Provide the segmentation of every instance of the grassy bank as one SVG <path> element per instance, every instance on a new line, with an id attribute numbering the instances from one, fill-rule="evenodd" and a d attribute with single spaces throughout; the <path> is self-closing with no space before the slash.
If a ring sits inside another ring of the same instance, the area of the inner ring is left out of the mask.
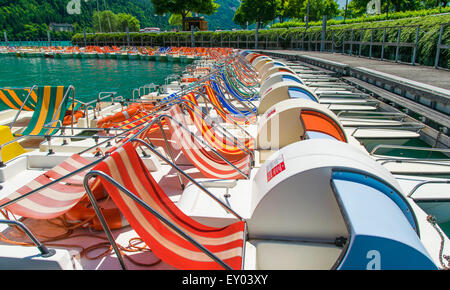
<path id="1" fill-rule="evenodd" d="M 331 19 L 327 21 L 327 25 L 335 25 L 346 24 L 363 23 L 390 20 L 407 19 L 447 13 L 450 13 L 450 7 L 440 7 L 442 8 L 428 9 L 418 10 L 414 11 L 396 12 L 387 14 L 385 13 L 379 15 L 365 16 L 343 20 L 337 20 Z M 306 25 L 305 22 L 293 20 L 281 23 L 277 23 L 272 26 L 272 28 L 286 28 L 303 27 Z M 309 26 L 322 26 L 322 21 L 309 22 Z"/>

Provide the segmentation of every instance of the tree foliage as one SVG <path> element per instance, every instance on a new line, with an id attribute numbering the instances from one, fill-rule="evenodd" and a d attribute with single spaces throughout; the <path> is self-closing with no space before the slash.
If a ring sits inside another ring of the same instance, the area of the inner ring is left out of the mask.
<path id="1" fill-rule="evenodd" d="M 210 15 L 216 12 L 219 7 L 219 5 L 212 0 L 151 0 L 155 9 L 155 12 L 160 15 L 166 13 L 177 14 L 181 15 L 182 20 L 182 24 L 189 13 L 199 13 L 203 14 Z"/>
<path id="2" fill-rule="evenodd" d="M 307 14 L 307 10 L 308 0 L 243 0 L 233 19 L 235 23 L 242 25 L 247 22 L 252 23 L 258 22 L 266 24 L 278 17 L 281 23 L 287 18 L 292 18 L 303 19 Z M 338 16 L 340 12 L 339 6 L 335 0 L 310 0 L 309 19 L 311 21 L 321 20 L 324 15 L 327 15 L 329 19 Z"/>
<path id="3" fill-rule="evenodd" d="M 445 7 L 450 4 L 450 0 L 386 0 L 381 2 L 381 13 L 388 13 L 409 11 L 415 10 L 428 9 L 439 7 Z M 352 17 L 356 17 L 361 16 L 366 14 L 367 9 L 367 5 L 371 0 L 350 0 L 348 6 L 348 14 Z"/>
<path id="4" fill-rule="evenodd" d="M 168 17 L 154 17 L 154 10 L 150 0 L 99 0 L 97 8 L 97 2 L 92 0 L 86 1 L 80 0 L 81 14 L 68 14 L 66 8 L 70 0 L 17 0 L 13 1 L 5 0 L 0 0 L 0 31 L 6 31 L 9 39 L 19 39 L 46 38 L 48 26 L 52 23 L 65 23 L 74 24 L 74 33 L 82 32 L 84 27 L 87 32 L 100 31 L 94 29 L 94 12 L 99 11 L 109 10 L 116 14 L 123 13 L 132 15 L 139 21 L 143 27 L 150 26 L 158 26 L 162 28 L 168 28 L 167 21 Z M 73 33 L 67 32 L 56 32 L 52 31 L 51 35 L 53 39 L 57 38 L 62 39 L 70 39 Z M 104 23 L 100 22 L 102 26 L 102 31 L 110 32 L 108 20 Z"/>
<path id="5" fill-rule="evenodd" d="M 168 21 L 170 25 L 177 28 L 177 29 L 181 29 L 182 27 L 182 18 L 181 14 L 172 14 Z M 188 13 L 187 17 L 191 17 L 192 15 L 192 13 Z"/>
<path id="6" fill-rule="evenodd" d="M 271 21 L 275 19 L 279 10 L 281 4 L 280 0 L 243 0 L 240 6 L 237 10 L 233 19 L 234 22 L 240 25 L 244 25 L 248 22 L 250 24 L 256 23 L 259 24 L 267 24 Z"/>

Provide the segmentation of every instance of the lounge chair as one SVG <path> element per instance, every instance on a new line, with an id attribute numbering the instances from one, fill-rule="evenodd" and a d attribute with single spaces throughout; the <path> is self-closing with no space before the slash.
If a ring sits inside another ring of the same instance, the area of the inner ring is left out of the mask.
<path id="1" fill-rule="evenodd" d="M 58 130 L 57 128 L 62 124 L 68 105 L 69 98 L 68 97 L 69 90 L 74 88 L 70 86 L 68 87 L 60 86 L 54 87 L 50 86 L 38 87 L 37 92 L 38 98 L 34 113 L 27 128 L 23 132 L 15 134 L 16 137 L 21 136 L 33 136 L 54 135 Z M 72 98 L 72 104 L 74 99 Z M 19 110 L 18 114 L 20 114 Z M 53 127 L 55 128 L 48 128 Z"/>
<path id="2" fill-rule="evenodd" d="M 239 221 L 223 228 L 217 228 L 203 225 L 187 216 L 174 204 L 154 179 L 138 155 L 132 143 L 128 142 L 95 167 L 86 175 L 85 185 L 90 177 L 97 176 L 110 196 L 134 230 L 161 260 L 179 269 L 242 269 L 245 222 Z M 120 254 L 111 235 L 108 235 L 108 229 L 104 227 L 112 245 L 121 260 Z M 103 218 L 98 208 L 96 211 L 101 222 Z M 88 195 L 92 198 L 89 187 L 86 185 Z M 121 265 L 125 267 L 122 260 Z"/>
<path id="3" fill-rule="evenodd" d="M 6 106 L 11 109 L 18 110 L 23 107 L 23 110 L 30 111 L 34 111 L 38 98 L 36 94 L 32 88 L 30 94 L 30 89 L 23 88 L 17 89 L 19 88 L 0 88 L 0 101 Z M 26 99 L 29 93 L 31 98 Z"/>

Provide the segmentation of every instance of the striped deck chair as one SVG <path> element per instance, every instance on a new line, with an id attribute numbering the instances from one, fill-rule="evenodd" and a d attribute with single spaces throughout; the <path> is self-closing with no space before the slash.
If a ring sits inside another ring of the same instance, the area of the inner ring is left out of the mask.
<path id="1" fill-rule="evenodd" d="M 227 74 L 221 73 L 221 77 L 229 93 L 234 97 L 242 101 L 252 101 L 257 99 L 258 98 L 258 94 L 252 95 L 250 95 L 239 90 L 239 89 L 233 82 L 229 77 Z"/>
<path id="2" fill-rule="evenodd" d="M 130 118 L 124 121 L 114 125 L 113 128 L 117 128 L 125 130 L 130 130 L 123 139 L 116 143 L 119 145 L 123 144 L 127 141 L 141 130 L 143 130 L 147 123 L 151 121 L 155 116 L 145 112 L 141 112 Z M 160 126 L 156 123 L 146 130 L 141 132 L 136 138 L 145 140 L 146 137 L 151 137 L 152 133 L 160 131 Z M 113 146 L 104 153 L 111 153 L 117 149 L 117 146 Z M 165 120 L 161 120 L 161 125 L 164 126 Z"/>
<path id="3" fill-rule="evenodd" d="M 101 171 L 113 179 L 192 238 L 210 251 L 233 269 L 241 269 L 244 237 L 245 222 L 240 221 L 222 228 L 209 227 L 199 223 L 183 213 L 170 199 L 152 176 L 138 155 L 131 143 L 127 143 L 92 169 L 96 171 Z M 194 270 L 223 269 L 221 265 L 214 261 L 202 251 L 177 233 L 150 212 L 112 184 L 100 175 L 99 180 L 131 226 L 141 238 L 152 250 L 154 254 L 167 263 L 179 269 L 186 270 Z"/>
<path id="4" fill-rule="evenodd" d="M 240 109 L 240 110 L 235 107 L 226 97 L 225 95 L 220 88 L 218 81 L 220 80 L 215 77 L 212 77 L 210 83 L 217 97 L 224 108 L 229 111 L 230 114 L 233 114 L 239 116 L 251 116 L 255 115 L 257 110 L 255 108 L 250 110 Z"/>
<path id="5" fill-rule="evenodd" d="M 207 83 L 204 87 L 206 93 L 208 97 L 213 104 L 216 111 L 223 121 L 232 124 L 235 122 L 240 125 L 256 123 L 256 115 L 250 116 L 246 118 L 237 116 L 226 111 L 221 100 L 219 100 L 210 82 L 207 82 Z"/>
<path id="6" fill-rule="evenodd" d="M 233 73 L 236 77 L 240 84 L 241 84 L 248 87 L 254 88 L 258 86 L 259 85 L 257 81 L 251 78 L 245 74 L 245 71 L 241 65 L 238 69 L 235 64 L 234 66 L 233 64 Z"/>
<path id="7" fill-rule="evenodd" d="M 135 130 L 130 131 L 129 136 L 130 136 L 137 133 L 138 131 L 143 129 L 145 125 L 146 124 L 152 121 L 155 117 L 155 115 L 150 113 L 150 114 L 146 112 L 141 112 L 130 118 L 113 126 L 115 128 L 121 128 L 119 129 L 127 130 L 135 128 Z M 139 137 L 142 138 L 142 139 L 146 137 L 159 130 L 159 124 L 155 123 L 143 134 Z M 165 120 L 161 120 L 161 125 L 165 125 Z"/>
<path id="8" fill-rule="evenodd" d="M 220 88 L 215 77 L 212 77 L 210 81 L 209 80 L 209 84 L 212 89 L 211 93 L 214 93 L 214 96 L 222 106 L 222 110 L 228 114 L 238 117 L 245 117 L 251 113 L 247 111 L 242 111 L 242 112 L 238 110 L 229 102 L 228 101 L 225 95 Z"/>
<path id="9" fill-rule="evenodd" d="M 68 102 L 66 111 L 77 111 L 82 109 L 83 104 L 75 100 L 73 103 Z"/>
<path id="10" fill-rule="evenodd" d="M 50 129 L 44 128 L 44 125 L 48 124 L 52 121 L 57 120 L 63 121 L 68 105 L 69 97 L 63 98 L 68 88 L 63 86 L 51 87 L 53 86 L 44 86 L 42 87 L 38 87 L 38 100 L 35 111 L 26 129 L 20 134 L 14 134 L 17 136 L 26 135 L 24 136 L 37 135 L 54 135 L 59 129 Z M 61 125 L 55 122 L 46 127 L 57 127 Z"/>
<path id="11" fill-rule="evenodd" d="M 179 106 L 176 105 L 167 111 L 173 119 L 165 117 L 173 141 L 180 146 L 183 153 L 190 161 L 206 178 L 225 179 L 244 179 L 248 177 L 250 169 L 250 163 L 251 159 L 249 155 L 235 161 L 225 161 L 216 154 L 210 150 L 207 150 L 204 145 L 182 127 L 187 128 L 186 122 Z"/>
<path id="12" fill-rule="evenodd" d="M 212 125 L 206 122 L 203 118 L 203 113 L 199 107 L 194 93 L 190 93 L 182 97 L 190 102 L 186 102 L 186 104 L 190 109 L 189 114 L 193 122 L 204 139 L 222 155 L 229 160 L 235 161 L 243 158 L 249 153 L 246 147 L 253 151 L 254 145 L 254 139 L 247 139 L 243 142 L 241 142 L 246 148 L 239 146 L 230 140 L 229 134 L 227 137 L 223 134 L 214 129 Z"/>
<path id="13" fill-rule="evenodd" d="M 32 194 L 25 198 L 7 206 L 6 209 L 15 214 L 24 217 L 39 219 L 49 219 L 57 217 L 65 213 L 78 203 L 85 195 L 85 189 L 83 185 L 83 179 L 87 169 L 69 177 Z M 66 175 L 91 163 L 77 154 L 74 154 L 63 162 L 50 170 L 39 176 L 10 195 L 0 200 L 0 206 L 24 195 Z"/>
<path id="14" fill-rule="evenodd" d="M 231 65 L 224 68 L 227 74 L 231 76 L 235 83 L 237 85 L 242 88 L 243 87 L 248 89 L 249 88 L 253 88 L 260 84 L 256 84 L 256 81 L 253 85 L 249 83 L 247 78 L 243 76 L 243 70 L 239 69 L 236 68 L 235 64 L 231 64 Z"/>
<path id="15" fill-rule="evenodd" d="M 153 115 L 151 115 L 145 112 L 141 112 L 137 114 L 126 120 L 116 124 L 111 127 L 116 128 L 120 128 L 126 130 L 134 128 L 139 126 L 150 121 L 152 118 L 153 120 Z"/>
<path id="16" fill-rule="evenodd" d="M 23 105 L 24 102 L 29 93 L 30 89 L 22 88 L 0 88 L 0 101 L 6 106 L 11 109 L 18 110 L 23 106 L 23 110 L 30 111 L 34 111 L 38 98 L 36 93 L 33 89 L 25 105 Z"/>

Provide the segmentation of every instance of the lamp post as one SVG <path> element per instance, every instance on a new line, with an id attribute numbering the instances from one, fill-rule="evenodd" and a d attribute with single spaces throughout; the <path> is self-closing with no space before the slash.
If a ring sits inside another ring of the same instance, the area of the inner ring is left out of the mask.
<path id="1" fill-rule="evenodd" d="M 346 18 L 347 14 L 348 0 L 346 0 L 345 9 L 344 14 L 344 18 L 343 23 L 345 23 Z"/>
<path id="2" fill-rule="evenodd" d="M 306 24 L 306 29 L 308 29 L 309 16 L 310 6 L 310 0 L 308 0 L 307 5 L 307 9 L 306 22 L 305 20 Z"/>

